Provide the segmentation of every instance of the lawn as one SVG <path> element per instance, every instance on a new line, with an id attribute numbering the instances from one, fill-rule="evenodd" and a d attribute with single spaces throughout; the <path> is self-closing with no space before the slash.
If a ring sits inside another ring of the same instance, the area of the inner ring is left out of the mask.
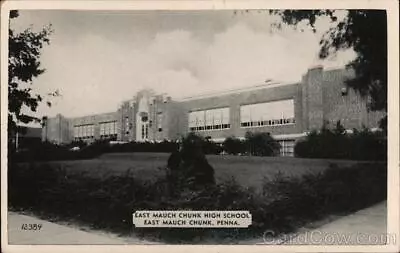
<path id="1" fill-rule="evenodd" d="M 299 176 L 310 173 L 315 173 L 320 172 L 329 167 L 329 164 L 337 164 L 341 166 L 348 166 L 361 162 L 338 160 L 309 159 L 286 157 L 252 157 L 223 155 L 207 155 L 208 162 L 214 167 L 217 182 L 228 178 L 233 177 L 243 186 L 250 186 L 259 187 L 264 177 L 270 178 L 274 175 L 279 172 L 289 176 Z M 57 167 L 61 167 L 66 169 L 71 172 L 76 171 L 86 171 L 91 175 L 97 177 L 101 177 L 113 174 L 122 174 L 131 169 L 132 175 L 145 179 L 154 179 L 158 176 L 164 174 L 169 154 L 165 153 L 111 153 L 102 155 L 98 158 L 89 160 L 61 161 L 46 162 Z"/>

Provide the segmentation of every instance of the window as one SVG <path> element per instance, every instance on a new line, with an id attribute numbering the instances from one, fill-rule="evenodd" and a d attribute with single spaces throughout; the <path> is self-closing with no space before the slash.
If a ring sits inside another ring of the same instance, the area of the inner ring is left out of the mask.
<path id="1" fill-rule="evenodd" d="M 87 125 L 83 125 L 85 126 L 82 126 L 83 130 L 83 137 L 87 137 L 88 136 L 88 132 L 87 129 L 88 131 L 88 126 Z"/>
<path id="2" fill-rule="evenodd" d="M 77 139 L 82 138 L 86 138 L 93 137 L 94 135 L 94 126 L 93 124 L 89 124 L 87 125 L 78 125 L 74 126 L 74 138 Z"/>
<path id="3" fill-rule="evenodd" d="M 129 119 L 127 116 L 125 119 L 125 130 L 128 131 L 129 129 Z"/>
<path id="4" fill-rule="evenodd" d="M 197 118 L 196 116 L 197 121 L 197 125 L 198 127 L 202 127 L 204 130 L 205 120 L 205 111 L 198 111 L 197 114 Z"/>
<path id="5" fill-rule="evenodd" d="M 230 111 L 229 108 L 222 108 L 221 110 L 220 108 L 221 117 L 222 129 L 225 129 L 230 128 L 230 114 L 229 116 Z"/>
<path id="6" fill-rule="evenodd" d="M 189 121 L 188 123 L 190 131 L 208 131 L 226 129 L 230 128 L 230 108 L 219 108 L 215 109 L 199 111 L 189 112 Z"/>
<path id="7" fill-rule="evenodd" d="M 244 105 L 240 107 L 240 117 L 241 127 L 253 127 L 270 126 L 291 124 L 295 124 L 294 113 L 294 99 L 285 100 L 263 103 Z"/>
<path id="8" fill-rule="evenodd" d="M 250 112 L 251 114 L 251 107 L 249 106 L 241 106 L 240 109 L 241 127 L 246 127 L 250 126 L 251 117 Z"/>
<path id="9" fill-rule="evenodd" d="M 111 121 L 107 122 L 103 122 L 99 123 L 100 129 L 100 136 L 103 137 L 108 137 L 117 135 L 116 122 L 117 121 Z M 128 130 L 127 133 L 128 134 L 129 134 Z"/>
<path id="10" fill-rule="evenodd" d="M 162 113 L 158 113 L 157 116 L 157 127 L 159 132 L 163 131 L 162 130 L 162 120 L 163 116 Z"/>
<path id="11" fill-rule="evenodd" d="M 189 115 L 189 129 L 192 131 L 196 131 L 197 129 L 197 116 L 198 116 L 197 112 L 190 112 Z"/>
<path id="12" fill-rule="evenodd" d="M 214 123 L 214 114 L 212 110 L 208 110 L 210 111 L 205 111 L 205 121 L 206 129 L 209 130 L 211 129 Z"/>
<path id="13" fill-rule="evenodd" d="M 78 126 L 74 126 L 74 136 L 76 139 L 79 135 Z"/>
<path id="14" fill-rule="evenodd" d="M 142 139 L 148 139 L 148 126 L 147 124 L 143 124 L 141 130 Z"/>
<path id="15" fill-rule="evenodd" d="M 115 121 L 113 121 L 112 126 L 112 134 L 115 135 L 117 134 L 117 122 Z"/>
<path id="16" fill-rule="evenodd" d="M 106 135 L 105 134 L 105 127 L 104 123 L 100 123 L 99 126 L 100 124 L 100 136 Z"/>
<path id="17" fill-rule="evenodd" d="M 294 156 L 294 151 L 295 141 L 293 140 L 281 140 L 280 142 L 279 140 L 280 148 L 280 156 Z"/>

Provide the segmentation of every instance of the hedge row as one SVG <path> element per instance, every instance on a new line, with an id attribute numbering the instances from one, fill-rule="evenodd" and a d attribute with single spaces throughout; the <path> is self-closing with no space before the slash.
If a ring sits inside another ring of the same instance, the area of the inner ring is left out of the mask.
<path id="1" fill-rule="evenodd" d="M 118 144 L 110 145 L 108 140 L 100 140 L 88 145 L 83 142 L 74 142 L 68 145 L 56 145 L 48 142 L 42 143 L 38 143 L 29 150 L 23 152 L 13 153 L 9 154 L 12 160 L 19 162 L 40 161 L 63 160 L 68 160 L 91 159 L 99 156 L 105 153 L 134 152 L 172 153 L 178 150 L 180 146 L 179 142 L 174 141 L 152 142 L 133 142 L 122 144 Z M 196 136 L 201 143 L 203 153 L 208 154 L 220 154 L 225 151 L 226 153 L 233 154 L 244 153 L 259 156 L 272 156 L 279 153 L 279 144 L 267 133 L 247 133 L 244 141 L 238 140 L 238 145 L 234 144 L 230 144 L 232 140 L 236 143 L 234 138 L 229 138 L 221 145 L 209 139 L 198 136 L 193 133 L 189 133 L 185 138 Z M 70 150 L 73 147 L 79 147 L 79 150 L 75 151 Z"/>
<path id="2" fill-rule="evenodd" d="M 310 158 L 346 159 L 351 160 L 387 160 L 387 141 L 386 134 L 380 131 L 373 132 L 366 128 L 359 130 L 354 129 L 352 133 L 347 133 L 339 121 L 334 130 L 324 127 L 319 131 L 313 131 L 303 140 L 296 143 L 294 151 L 297 157 Z M 98 141 L 88 146 L 82 143 L 76 143 L 66 146 L 60 146 L 49 143 L 39 143 L 29 151 L 8 154 L 11 160 L 22 162 L 36 161 L 65 160 L 91 159 L 105 153 L 116 152 L 159 152 L 171 153 L 179 149 L 180 143 L 172 141 L 164 141 L 159 143 L 149 142 L 132 142 L 124 144 L 109 145 L 107 140 Z M 267 133 L 253 133 L 247 132 L 244 141 L 233 137 L 228 137 L 221 145 L 214 142 L 209 139 L 198 137 L 202 142 L 202 149 L 205 154 L 220 154 L 223 152 L 234 155 L 241 154 L 259 156 L 275 156 L 279 154 L 280 144 Z M 79 151 L 71 151 L 70 148 L 75 145 L 81 147 Z M 188 136 L 193 135 L 191 132 Z"/>
<path id="3" fill-rule="evenodd" d="M 324 127 L 319 131 L 314 131 L 309 134 L 306 139 L 297 143 L 295 147 L 295 154 L 297 157 L 312 158 L 346 159 L 351 160 L 387 160 L 387 138 L 385 133 L 381 131 L 373 132 L 365 127 L 361 130 L 354 129 L 352 133 L 347 133 L 339 121 L 335 129 L 329 129 Z"/>
<path id="4" fill-rule="evenodd" d="M 89 145 L 78 143 L 74 143 L 65 146 L 57 145 L 47 142 L 38 144 L 29 150 L 16 153 L 9 153 L 9 158 L 14 161 L 19 162 L 44 161 L 65 160 L 70 160 L 91 159 L 99 156 L 105 153 L 118 152 L 143 152 L 170 153 L 178 149 L 178 143 L 170 141 L 166 141 L 158 143 L 146 142 L 134 142 L 123 144 L 110 145 L 108 140 L 100 140 Z M 72 151 L 70 148 L 76 146 L 80 146 L 80 150 Z"/>

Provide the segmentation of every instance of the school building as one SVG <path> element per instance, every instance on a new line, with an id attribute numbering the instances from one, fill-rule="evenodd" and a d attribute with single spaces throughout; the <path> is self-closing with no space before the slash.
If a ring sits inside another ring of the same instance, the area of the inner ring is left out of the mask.
<path id="1" fill-rule="evenodd" d="M 360 128 L 364 126 L 371 128 L 377 128 L 379 119 L 383 116 L 378 112 L 368 112 L 366 99 L 361 97 L 354 91 L 346 87 L 345 80 L 353 75 L 353 71 L 344 69 L 325 70 L 320 65 L 309 69 L 300 82 L 292 83 L 278 83 L 270 80 L 255 86 L 215 93 L 205 94 L 179 99 L 172 98 L 166 94 L 158 94 L 152 90 L 143 90 L 139 92 L 128 101 L 123 101 L 115 112 L 90 115 L 82 117 L 69 118 L 60 114 L 52 118 L 44 118 L 42 133 L 42 141 L 48 141 L 60 144 L 66 144 L 78 139 L 89 142 L 100 139 L 108 139 L 122 142 L 176 140 L 192 131 L 220 143 L 226 138 L 232 136 L 242 139 L 247 131 L 256 132 L 269 132 L 281 145 L 281 156 L 292 156 L 296 140 L 304 137 L 311 130 L 320 129 L 324 123 L 334 126 L 339 119 L 346 129 Z"/>

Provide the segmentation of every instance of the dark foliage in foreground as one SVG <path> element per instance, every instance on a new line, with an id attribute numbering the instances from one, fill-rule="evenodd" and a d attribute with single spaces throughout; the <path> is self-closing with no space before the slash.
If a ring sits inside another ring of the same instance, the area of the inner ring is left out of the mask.
<path id="1" fill-rule="evenodd" d="M 330 129 L 324 126 L 320 131 L 314 131 L 309 134 L 304 141 L 299 141 L 295 147 L 295 153 L 296 157 L 313 158 L 348 159 L 349 160 L 387 160 L 387 139 L 385 133 L 381 131 L 373 132 L 365 127 L 361 130 L 353 129 L 353 133 L 347 133 L 342 125 L 338 122 L 335 129 Z"/>
<path id="2" fill-rule="evenodd" d="M 194 134 L 190 134 L 182 140 L 181 148 L 170 155 L 167 165 L 167 180 L 172 187 L 169 188 L 171 196 L 175 196 L 179 197 L 179 193 L 183 190 L 202 190 L 208 187 L 215 185 L 214 169 L 208 162 L 204 153 L 204 150 L 208 148 L 207 141 L 200 137 Z"/>
<path id="3" fill-rule="evenodd" d="M 245 154 L 246 152 L 246 146 L 244 141 L 239 139 L 232 136 L 227 138 L 226 138 L 223 143 L 223 147 L 224 151 L 228 154 L 236 155 L 241 154 Z"/>
<path id="4" fill-rule="evenodd" d="M 291 178 L 278 174 L 275 179 L 264 182 L 262 191 L 242 187 L 232 179 L 197 191 L 183 190 L 177 195 L 171 195 L 169 189 L 174 186 L 163 176 L 154 182 L 135 179 L 130 174 L 97 178 L 87 176 L 81 172 L 67 172 L 56 164 L 47 164 L 24 166 L 9 164 L 9 206 L 16 210 L 31 211 L 46 218 L 55 217 L 64 220 L 74 220 L 98 229 L 104 229 L 127 235 L 131 233 L 150 239 L 160 240 L 172 243 L 196 243 L 214 239 L 220 242 L 233 243 L 235 239 L 261 235 L 267 229 L 280 233 L 292 231 L 310 221 L 325 217 L 326 215 L 347 213 L 370 205 L 386 199 L 386 163 L 361 163 L 348 168 L 332 166 L 323 173 L 306 175 L 300 178 Z M 250 210 L 254 223 L 247 229 L 184 229 L 162 228 L 134 228 L 132 224 L 132 213 L 137 210 Z"/>
<path id="5" fill-rule="evenodd" d="M 246 132 L 245 137 L 245 143 L 246 151 L 250 154 L 256 156 L 275 156 L 279 154 L 280 146 L 280 144 L 275 140 L 273 138 L 270 134 L 271 133 L 260 132 L 254 133 L 250 132 Z"/>
<path id="6" fill-rule="evenodd" d="M 244 140 L 239 139 L 234 137 L 230 137 L 226 138 L 222 145 L 223 149 L 226 153 L 235 155 L 242 154 L 250 155 L 255 156 L 278 156 L 280 148 L 280 144 L 269 134 L 271 133 L 263 132 L 250 132 L 246 132 Z"/>

